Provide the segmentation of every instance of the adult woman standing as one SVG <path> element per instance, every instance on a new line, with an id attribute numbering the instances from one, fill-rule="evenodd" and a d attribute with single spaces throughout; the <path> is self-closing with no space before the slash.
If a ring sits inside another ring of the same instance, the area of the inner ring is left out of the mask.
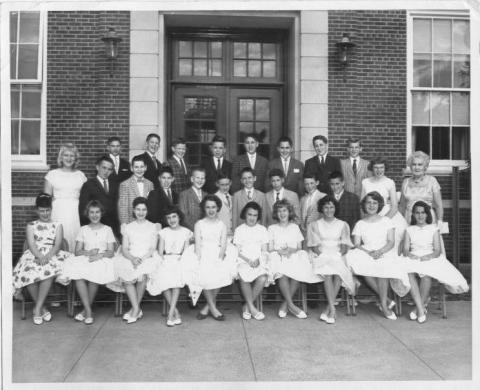
<path id="1" fill-rule="evenodd" d="M 390 218 L 395 228 L 395 253 L 398 253 L 398 248 L 403 237 L 407 224 L 403 216 L 398 210 L 397 194 L 395 184 L 393 180 L 385 176 L 385 172 L 387 168 L 387 160 L 381 157 L 378 157 L 370 161 L 368 168 L 373 172 L 373 176 L 366 178 L 362 181 L 361 199 L 363 199 L 367 193 L 375 191 L 379 193 L 384 198 L 384 207 L 379 211 L 379 215 Z"/>
<path id="2" fill-rule="evenodd" d="M 87 179 L 83 172 L 77 169 L 79 161 L 79 154 L 77 148 L 71 143 L 65 143 L 60 149 L 57 160 L 58 168 L 49 171 L 45 177 L 44 192 L 53 196 L 52 209 L 52 220 L 62 224 L 64 233 L 64 237 L 67 241 L 70 249 L 75 248 L 75 240 L 80 228 L 79 212 L 78 208 L 80 191 L 83 184 Z"/>
<path id="3" fill-rule="evenodd" d="M 411 170 L 412 176 L 403 180 L 401 191 L 401 196 L 399 204 L 399 210 L 403 214 L 410 225 L 413 205 L 418 201 L 423 201 L 429 205 L 432 209 L 432 214 L 433 222 L 437 224 L 441 231 L 441 221 L 443 221 L 443 207 L 441 193 L 441 189 L 439 184 L 435 177 L 426 174 L 427 169 L 430 161 L 430 157 L 422 151 L 417 151 L 408 156 L 407 163 Z"/>

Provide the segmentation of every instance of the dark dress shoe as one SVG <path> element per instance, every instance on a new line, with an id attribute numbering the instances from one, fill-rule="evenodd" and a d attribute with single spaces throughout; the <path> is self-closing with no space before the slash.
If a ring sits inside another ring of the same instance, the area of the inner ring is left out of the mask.
<path id="1" fill-rule="evenodd" d="M 222 314 L 218 315 L 220 316 L 213 316 L 212 314 L 213 319 L 217 321 L 225 321 L 225 316 Z"/>
<path id="2" fill-rule="evenodd" d="M 199 320 L 203 320 L 207 318 L 208 316 L 208 314 L 203 314 L 199 312 L 196 317 L 198 321 Z"/>

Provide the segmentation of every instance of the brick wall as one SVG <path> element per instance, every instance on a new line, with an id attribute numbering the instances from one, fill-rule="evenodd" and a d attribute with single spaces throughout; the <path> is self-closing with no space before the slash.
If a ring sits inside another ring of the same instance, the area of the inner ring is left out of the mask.
<path id="1" fill-rule="evenodd" d="M 109 12 L 88 11 L 72 12 L 48 12 L 47 65 L 47 162 L 54 169 L 60 144 L 71 141 L 78 146 L 81 157 L 79 167 L 88 177 L 94 173 L 94 160 L 105 151 L 104 144 L 107 137 L 115 135 L 121 137 L 125 146 L 124 156 L 128 157 L 129 131 L 129 63 L 130 41 L 130 13 L 121 11 Z M 45 172 L 38 173 L 28 172 L 12 172 L 12 196 L 34 197 L 42 189 Z M 14 259 L 20 254 L 24 235 L 25 223 L 35 217 L 30 206 L 13 206 L 13 249 Z M 110 64 L 104 53 L 104 45 L 101 39 L 108 27 L 113 27 L 122 41 L 119 45 L 119 54 L 114 64 L 113 77 L 110 77 Z"/>

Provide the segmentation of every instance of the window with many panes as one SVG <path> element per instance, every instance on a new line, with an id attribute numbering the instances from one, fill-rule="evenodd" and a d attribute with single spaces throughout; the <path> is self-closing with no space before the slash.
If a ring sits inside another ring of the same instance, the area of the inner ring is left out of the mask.
<path id="1" fill-rule="evenodd" d="M 19 11 L 12 11 L 10 15 L 10 69 L 11 125 L 11 151 L 13 163 L 38 163 L 45 162 L 45 124 L 42 118 L 42 108 L 44 92 L 43 57 L 43 18 L 41 12 Z"/>
<path id="2" fill-rule="evenodd" d="M 461 161 L 469 158 L 470 142 L 470 29 L 468 18 L 457 16 L 439 16 L 413 15 L 411 45 L 412 49 L 411 106 L 411 111 L 412 150 L 420 150 L 430 155 L 433 160 L 441 160 L 450 162 Z"/>

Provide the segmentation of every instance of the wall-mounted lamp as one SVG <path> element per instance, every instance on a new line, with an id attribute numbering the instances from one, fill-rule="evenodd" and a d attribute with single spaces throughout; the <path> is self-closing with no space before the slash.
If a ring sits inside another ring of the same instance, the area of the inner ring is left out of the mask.
<path id="1" fill-rule="evenodd" d="M 343 35 L 341 41 L 337 42 L 336 44 L 338 52 L 338 59 L 340 63 L 341 63 L 343 67 L 344 77 L 344 83 L 346 80 L 346 71 L 345 69 L 349 61 L 350 53 L 352 48 L 356 46 L 355 43 L 351 42 L 350 38 L 348 33 L 343 33 Z"/>
<path id="2" fill-rule="evenodd" d="M 105 45 L 105 54 L 110 62 L 110 77 L 113 77 L 113 65 L 114 60 L 118 57 L 118 45 L 122 40 L 122 38 L 118 37 L 114 29 L 110 27 L 105 35 L 101 39 Z"/>

